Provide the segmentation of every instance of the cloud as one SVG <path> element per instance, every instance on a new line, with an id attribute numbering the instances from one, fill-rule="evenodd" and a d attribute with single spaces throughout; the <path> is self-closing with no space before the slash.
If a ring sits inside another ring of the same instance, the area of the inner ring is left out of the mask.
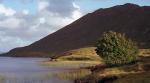
<path id="1" fill-rule="evenodd" d="M 13 29 L 16 28 L 20 28 L 21 19 L 13 18 L 15 17 L 12 17 L 8 18 L 4 20 L 0 21 L 0 27 L 3 28 Z"/>
<path id="2" fill-rule="evenodd" d="M 39 1 L 38 4 L 38 9 L 39 11 L 43 10 L 49 6 L 49 3 L 48 2 L 43 0 L 44 1 Z"/>
<path id="3" fill-rule="evenodd" d="M 29 11 L 25 9 L 21 12 L 23 12 L 23 14 L 28 15 L 29 13 Z"/>
<path id="4" fill-rule="evenodd" d="M 81 17 L 82 15 L 81 10 L 80 12 L 80 7 L 74 3 L 74 0 L 44 0 L 46 1 L 40 0 L 39 3 L 39 9 L 40 11 L 38 12 L 43 12 L 38 15 L 43 16 L 44 16 L 45 19 L 46 17 L 46 23 L 54 27 L 55 27 L 57 26 L 56 31 L 57 29 L 58 28 L 59 28 L 71 23 L 72 22 L 77 19 Z M 44 7 L 43 4 L 46 4 Z M 58 23 L 59 20 L 59 25 Z"/>
<path id="5" fill-rule="evenodd" d="M 74 3 L 74 0 L 37 0 L 37 13 L 33 14 L 30 14 L 30 10 L 29 12 L 28 9 L 24 9 L 20 12 L 21 11 L 16 11 L 8 7 L 4 7 L 6 6 L 2 5 L 2 8 L 6 10 L 2 14 L 4 15 L 0 16 L 0 47 L 4 47 L 2 48 L 0 48 L 0 50 L 5 51 L 7 51 L 13 48 L 23 46 L 28 45 L 52 33 L 65 26 L 82 16 L 82 14 L 80 10 L 80 7 Z M 9 10 L 9 15 L 8 12 L 7 10 Z M 32 0 L 28 0 L 30 1 Z M 25 3 L 24 1 L 23 3 Z M 27 5 L 27 2 L 26 3 Z"/>
<path id="6" fill-rule="evenodd" d="M 48 5 L 49 4 L 45 9 L 47 9 L 47 10 L 62 16 L 69 16 L 73 13 L 71 12 L 77 9 L 73 6 L 73 0 L 47 0 Z"/>
<path id="7" fill-rule="evenodd" d="M 4 14 L 6 16 L 13 16 L 16 12 L 16 11 L 10 8 L 6 7 L 2 4 L 0 4 L 0 14 Z"/>

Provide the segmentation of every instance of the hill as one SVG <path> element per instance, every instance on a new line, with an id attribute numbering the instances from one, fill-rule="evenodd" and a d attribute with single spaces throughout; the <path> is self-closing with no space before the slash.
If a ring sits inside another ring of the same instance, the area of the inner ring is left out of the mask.
<path id="1" fill-rule="evenodd" d="M 54 58 L 59 54 L 69 50 L 86 47 L 93 46 L 98 38 L 100 38 L 103 32 L 108 31 L 114 31 L 118 32 L 123 33 L 128 37 L 137 42 L 139 47 L 142 48 L 150 48 L 150 7 L 148 6 L 142 6 L 142 7 L 137 5 L 128 3 L 128 4 L 121 5 L 115 6 L 110 8 L 100 9 L 92 13 L 90 13 L 86 15 L 72 23 L 59 30 L 54 33 L 51 34 L 40 40 L 35 42 L 28 46 L 17 48 L 10 50 L 8 53 L 2 54 L 8 56 L 27 57 L 49 57 Z"/>

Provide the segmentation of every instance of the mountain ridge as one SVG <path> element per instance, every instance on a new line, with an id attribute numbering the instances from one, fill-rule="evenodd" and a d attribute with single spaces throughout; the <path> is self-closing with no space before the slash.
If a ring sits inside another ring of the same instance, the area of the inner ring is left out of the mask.
<path id="1" fill-rule="evenodd" d="M 142 6 L 142 7 L 135 4 L 127 3 L 127 4 L 115 6 L 113 7 L 101 9 L 97 10 L 92 13 L 88 13 L 88 14 L 82 17 L 69 25 L 68 25 L 61 29 L 47 36 L 42 39 L 31 44 L 31 45 L 19 48 L 16 48 L 11 50 L 7 53 L 6 53 L 2 55 L 16 56 L 21 57 L 19 56 L 30 57 L 28 56 L 36 57 L 49 57 L 53 58 L 57 57 L 54 55 L 57 55 L 66 51 L 80 48 L 93 46 L 98 38 L 100 38 L 103 33 L 103 32 L 110 31 L 114 31 L 119 32 L 124 34 L 129 38 L 134 39 L 132 40 L 137 41 L 139 47 L 142 48 L 150 48 L 150 44 L 147 42 L 150 42 L 150 6 Z"/>

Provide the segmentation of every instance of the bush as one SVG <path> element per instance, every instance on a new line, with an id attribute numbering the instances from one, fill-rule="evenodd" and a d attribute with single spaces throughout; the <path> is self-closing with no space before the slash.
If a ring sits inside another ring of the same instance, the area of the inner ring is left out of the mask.
<path id="1" fill-rule="evenodd" d="M 98 40 L 96 45 L 97 49 L 96 47 L 96 52 L 106 63 L 107 64 L 111 66 L 115 66 L 127 64 L 131 63 L 136 61 L 138 56 L 137 57 L 138 53 L 138 49 L 136 45 L 136 43 L 135 43 L 129 39 L 128 39 L 123 35 L 119 33 L 110 31 L 109 32 L 105 32 L 100 40 Z"/>

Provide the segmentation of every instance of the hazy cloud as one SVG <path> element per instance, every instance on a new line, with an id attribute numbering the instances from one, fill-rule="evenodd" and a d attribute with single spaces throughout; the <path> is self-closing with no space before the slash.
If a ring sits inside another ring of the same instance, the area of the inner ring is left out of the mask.
<path id="1" fill-rule="evenodd" d="M 16 12 L 16 11 L 8 7 L 6 7 L 2 4 L 0 4 L 0 16 L 2 14 L 6 16 L 11 16 L 15 14 Z"/>

